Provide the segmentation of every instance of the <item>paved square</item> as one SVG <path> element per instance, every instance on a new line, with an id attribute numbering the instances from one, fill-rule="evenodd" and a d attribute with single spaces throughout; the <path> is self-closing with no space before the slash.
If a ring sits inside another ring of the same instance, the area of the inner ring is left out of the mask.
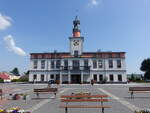
<path id="1" fill-rule="evenodd" d="M 32 113 L 65 113 L 65 109 L 59 108 L 59 105 L 62 104 L 59 99 L 60 99 L 60 95 L 68 94 L 69 95 L 74 92 L 89 92 L 92 94 L 105 94 L 109 96 L 110 102 L 105 102 L 104 105 L 108 105 L 113 107 L 111 108 L 105 109 L 105 113 L 134 113 L 134 110 L 149 108 L 150 108 L 150 93 L 143 93 L 135 94 L 135 98 L 133 99 L 130 98 L 130 93 L 128 93 L 128 91 L 129 87 L 134 86 L 149 86 L 150 88 L 150 84 L 101 84 L 92 86 L 90 85 L 63 85 L 59 86 L 59 91 L 56 99 L 52 98 L 55 95 L 51 94 L 41 94 L 39 99 L 37 99 L 35 94 L 33 93 L 33 89 L 36 88 L 43 88 L 48 86 L 45 84 L 15 84 L 12 83 L 8 84 L 0 84 L 0 88 L 2 88 L 4 92 L 5 93 L 4 98 L 0 103 L 0 108 L 6 108 L 15 107 L 17 106 L 23 108 L 23 109 L 32 111 Z M 80 109 L 81 108 L 77 108 L 73 109 L 69 109 L 69 113 L 90 113 L 92 112 L 97 113 L 101 113 L 101 109 L 88 108 L 84 108 Z M 26 101 L 22 100 L 11 100 L 9 96 L 10 93 L 14 94 L 15 93 L 25 93 L 29 95 L 30 99 Z M 92 103 L 87 102 L 83 103 L 79 102 L 74 104 L 82 105 L 84 104 L 89 105 L 94 104 L 96 105 L 100 103 Z M 58 87 L 55 85 L 53 85 L 53 87 Z"/>

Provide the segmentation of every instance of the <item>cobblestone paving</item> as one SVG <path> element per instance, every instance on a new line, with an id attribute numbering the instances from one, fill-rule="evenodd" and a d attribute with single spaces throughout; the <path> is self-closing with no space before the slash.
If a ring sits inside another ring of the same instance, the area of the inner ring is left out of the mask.
<path id="1" fill-rule="evenodd" d="M 59 86 L 59 92 L 56 99 L 53 99 L 53 94 L 42 94 L 40 95 L 40 99 L 36 99 L 36 95 L 33 93 L 33 89 L 36 88 L 43 88 L 48 86 L 45 84 L 34 84 L 36 85 L 30 84 L 15 84 L 9 83 L 11 84 L 0 84 L 0 88 L 2 88 L 3 89 L 5 93 L 4 97 L 6 98 L 1 101 L 0 102 L 0 108 L 6 108 L 15 107 L 17 106 L 27 110 L 31 110 L 32 112 L 33 113 L 65 113 L 64 109 L 59 108 L 59 105 L 62 104 L 59 99 L 60 95 L 65 94 L 70 94 L 74 92 L 89 92 L 93 94 L 107 94 L 111 97 L 108 98 L 112 101 L 105 103 L 105 105 L 109 105 L 113 108 L 105 109 L 105 113 L 134 113 L 134 109 L 138 109 L 150 108 L 150 93 L 145 93 L 135 94 L 135 99 L 130 99 L 130 93 L 128 93 L 128 90 L 130 86 L 149 86 L 150 88 L 150 84 L 125 84 L 119 85 L 111 84 L 93 85 L 95 86 L 87 85 L 63 85 Z M 69 113 L 101 113 L 101 109 L 95 109 L 86 108 L 82 109 L 69 109 Z M 17 93 L 27 93 L 30 97 L 30 99 L 26 101 L 22 100 L 11 100 L 9 96 L 10 93 L 14 94 Z M 84 102 L 86 103 L 74 103 L 80 105 L 84 104 L 88 105 L 99 104 L 97 103 L 88 103 Z M 55 84 L 53 87 L 57 87 Z"/>

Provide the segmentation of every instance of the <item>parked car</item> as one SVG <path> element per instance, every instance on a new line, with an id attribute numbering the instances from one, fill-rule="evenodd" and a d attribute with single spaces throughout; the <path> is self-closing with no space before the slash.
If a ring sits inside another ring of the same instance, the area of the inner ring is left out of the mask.
<path id="1" fill-rule="evenodd" d="M 54 80 L 50 80 L 49 79 L 48 84 L 54 84 L 56 82 Z"/>

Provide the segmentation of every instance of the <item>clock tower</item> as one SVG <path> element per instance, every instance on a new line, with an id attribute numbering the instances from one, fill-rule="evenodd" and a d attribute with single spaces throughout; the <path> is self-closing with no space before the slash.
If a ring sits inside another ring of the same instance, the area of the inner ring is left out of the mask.
<path id="1" fill-rule="evenodd" d="M 73 56 L 77 57 L 81 55 L 82 55 L 83 49 L 83 47 L 84 37 L 81 37 L 80 34 L 81 32 L 79 27 L 80 25 L 80 21 L 76 15 L 75 21 L 74 19 L 73 23 L 74 27 L 73 25 L 72 37 L 68 38 L 70 39 L 70 54 Z"/>

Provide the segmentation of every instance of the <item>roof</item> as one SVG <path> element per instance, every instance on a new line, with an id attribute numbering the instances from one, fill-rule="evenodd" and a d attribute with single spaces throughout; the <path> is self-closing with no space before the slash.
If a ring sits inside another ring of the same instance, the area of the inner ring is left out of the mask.
<path id="1" fill-rule="evenodd" d="M 83 54 L 90 54 L 103 53 L 107 53 L 105 54 L 110 53 L 127 53 L 125 52 L 121 52 L 123 51 L 118 52 L 108 51 L 103 51 L 99 52 L 83 52 Z M 45 52 L 41 53 L 30 53 L 30 55 L 33 54 L 70 54 L 70 52 Z"/>
<path id="2" fill-rule="evenodd" d="M 83 58 L 98 58 L 96 57 L 103 58 L 125 58 L 125 52 L 112 52 L 108 51 L 110 52 L 82 52 L 84 53 L 80 56 L 78 57 Z M 61 58 L 71 58 L 75 57 L 69 54 L 71 53 L 67 52 L 52 52 L 50 53 L 30 53 L 31 57 L 31 59 L 46 59 Z"/>
<path id="3" fill-rule="evenodd" d="M 10 78 L 8 74 L 4 73 L 0 73 L 0 78 L 5 80 L 9 80 Z"/>

